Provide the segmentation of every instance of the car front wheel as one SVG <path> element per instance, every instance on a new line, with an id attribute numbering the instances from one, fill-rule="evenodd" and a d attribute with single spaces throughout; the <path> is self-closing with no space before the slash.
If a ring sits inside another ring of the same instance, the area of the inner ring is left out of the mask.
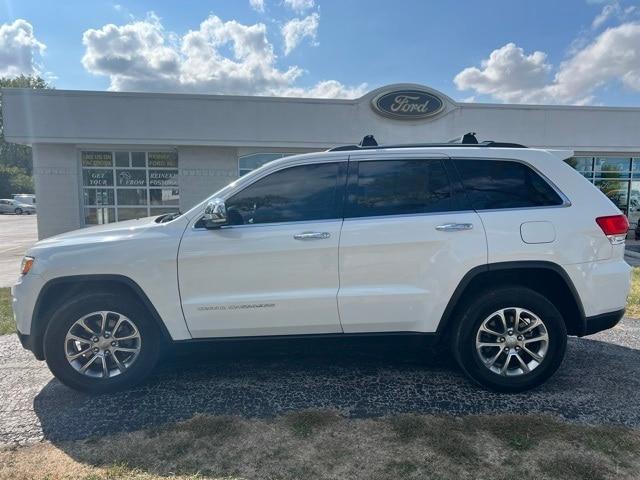
<path id="1" fill-rule="evenodd" d="M 17 215 L 22 215 L 23 211 L 22 208 L 18 208 L 20 207 L 16 208 L 15 207 L 14 213 Z"/>
<path id="2" fill-rule="evenodd" d="M 467 304 L 453 332 L 453 352 L 461 368 L 473 381 L 487 388 L 504 392 L 518 392 L 536 387 L 553 375 L 560 366 L 566 351 L 566 328 L 561 314 L 549 300 L 533 290 L 522 287 L 504 287 L 486 291 L 478 295 Z"/>
<path id="3" fill-rule="evenodd" d="M 160 349 L 160 337 L 157 327 L 144 306 L 136 299 L 130 296 L 105 293 L 97 293 L 76 298 L 63 305 L 54 312 L 45 333 L 44 344 L 45 359 L 51 371 L 62 383 L 77 390 L 99 393 L 115 391 L 132 386 L 142 381 L 156 364 Z"/>

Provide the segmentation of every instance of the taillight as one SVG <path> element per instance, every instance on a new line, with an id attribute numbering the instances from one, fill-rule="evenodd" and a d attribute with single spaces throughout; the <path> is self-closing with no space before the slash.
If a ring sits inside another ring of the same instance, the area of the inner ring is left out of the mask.
<path id="1" fill-rule="evenodd" d="M 614 215 L 612 216 L 605 216 L 596 218 L 596 221 L 604 233 L 609 239 L 612 244 L 620 244 L 624 242 L 629 228 L 629 223 L 627 217 L 624 215 Z"/>

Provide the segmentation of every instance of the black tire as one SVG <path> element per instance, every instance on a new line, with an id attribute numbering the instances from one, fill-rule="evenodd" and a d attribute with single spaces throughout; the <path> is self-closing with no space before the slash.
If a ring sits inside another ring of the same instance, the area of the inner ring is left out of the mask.
<path id="1" fill-rule="evenodd" d="M 452 349 L 457 362 L 468 377 L 482 387 L 501 392 L 519 392 L 535 388 L 550 378 L 557 370 L 561 364 L 565 354 L 567 339 L 566 327 L 561 314 L 549 300 L 533 290 L 523 287 L 501 287 L 494 290 L 486 290 L 476 295 L 465 305 L 452 333 Z M 517 376 L 504 376 L 487 368 L 476 348 L 476 336 L 485 319 L 493 313 L 505 308 L 521 307 L 538 316 L 545 326 L 549 340 L 547 350 L 541 362 L 528 373 L 522 373 Z"/>
<path id="2" fill-rule="evenodd" d="M 142 382 L 153 369 L 159 358 L 161 343 L 161 335 L 157 326 L 147 309 L 134 296 L 110 293 L 92 293 L 74 298 L 61 306 L 53 313 L 44 335 L 44 351 L 45 359 L 54 376 L 66 385 L 76 390 L 94 393 L 105 393 L 125 389 Z M 134 362 L 124 372 L 110 378 L 93 378 L 76 371 L 67 360 L 65 353 L 65 336 L 75 322 L 84 316 L 97 311 L 112 311 L 125 315 L 137 328 L 141 338 L 140 351 Z"/>
<path id="3" fill-rule="evenodd" d="M 16 209 L 15 207 L 14 213 L 17 215 L 21 215 L 23 214 L 23 210 L 19 207 L 17 207 Z"/>

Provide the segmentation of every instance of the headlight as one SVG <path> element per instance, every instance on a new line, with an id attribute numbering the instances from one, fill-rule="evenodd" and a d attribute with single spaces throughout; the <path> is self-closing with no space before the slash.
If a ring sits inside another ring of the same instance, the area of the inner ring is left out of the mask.
<path id="1" fill-rule="evenodd" d="M 22 261 L 21 266 L 21 275 L 25 275 L 29 272 L 33 265 L 35 259 L 33 257 L 25 256 Z"/>

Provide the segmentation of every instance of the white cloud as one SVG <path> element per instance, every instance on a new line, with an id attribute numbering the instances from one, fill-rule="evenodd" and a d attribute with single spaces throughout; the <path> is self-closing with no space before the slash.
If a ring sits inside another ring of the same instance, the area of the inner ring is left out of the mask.
<path id="1" fill-rule="evenodd" d="M 295 85 L 305 71 L 296 66 L 278 68 L 273 46 L 267 39 L 267 27 L 262 23 L 244 25 L 234 20 L 225 22 L 213 14 L 204 20 L 197 29 L 180 36 L 165 31 L 160 20 L 152 13 L 146 19 L 118 26 L 110 24 L 97 29 L 87 30 L 83 36 L 85 51 L 82 62 L 86 70 L 94 74 L 110 76 L 110 90 L 191 92 L 231 94 L 292 95 L 299 96 L 356 97 L 365 93 L 366 85 L 348 87 L 334 80 L 325 81 L 306 89 Z"/>
<path id="2" fill-rule="evenodd" d="M 13 77 L 21 74 L 28 75 L 36 75 L 41 73 L 38 67 L 37 58 L 44 53 L 46 46 L 35 37 L 32 25 L 24 19 L 18 19 L 11 23 L 0 24 L 0 76 L 6 76 Z"/>
<path id="3" fill-rule="evenodd" d="M 478 93 L 493 96 L 505 102 L 527 101 L 529 92 L 536 91 L 545 86 L 551 67 L 546 61 L 546 54 L 538 51 L 528 55 L 513 43 L 509 43 L 502 47 L 493 51 L 488 58 L 482 62 L 481 69 L 474 67 L 469 67 L 458 73 L 454 79 L 456 86 L 461 90 L 474 90 Z"/>
<path id="4" fill-rule="evenodd" d="M 249 0 L 249 2 L 251 6 L 255 11 L 260 12 L 264 12 L 265 10 L 265 4 L 264 0 Z"/>
<path id="5" fill-rule="evenodd" d="M 367 92 L 368 86 L 365 82 L 353 87 L 346 86 L 335 80 L 319 81 L 316 85 L 310 88 L 292 87 L 283 91 L 282 94 L 285 96 L 303 97 L 324 98 L 359 98 Z"/>
<path id="6" fill-rule="evenodd" d="M 474 67 L 464 69 L 453 79 L 459 90 L 473 90 L 477 93 L 488 95 L 505 102 L 526 103 L 549 103 L 578 104 L 593 103 L 596 89 L 613 82 L 620 82 L 628 88 L 640 92 L 640 23 L 629 22 L 601 32 L 593 41 L 577 51 L 557 68 L 553 79 L 547 77 L 553 68 L 546 61 L 546 56 L 542 51 L 528 55 L 513 43 L 508 44 L 492 52 L 488 59 L 482 62 L 481 69 Z"/>
<path id="7" fill-rule="evenodd" d="M 640 23 L 625 23 L 617 27 L 608 29 L 599 35 L 594 41 L 561 65 L 550 88 L 554 96 L 563 99 L 568 99 L 582 97 L 592 94 L 594 90 L 613 80 L 621 80 L 623 84 L 634 90 L 640 91 Z"/>
<path id="8" fill-rule="evenodd" d="M 284 47 L 285 55 L 288 55 L 301 42 L 303 38 L 307 37 L 311 39 L 312 43 L 316 44 L 317 32 L 319 25 L 319 13 L 313 13 L 310 15 L 301 19 L 296 18 L 291 20 L 284 25 L 281 30 L 284 42 Z"/>
<path id="9" fill-rule="evenodd" d="M 600 13 L 594 19 L 592 23 L 592 28 L 597 29 L 611 18 L 621 8 L 617 2 L 613 4 L 609 4 L 605 5 Z"/>
<path id="10" fill-rule="evenodd" d="M 309 9 L 313 8 L 315 4 L 314 0 L 284 0 L 284 2 L 288 7 L 297 12 L 301 13 Z"/>
<path id="11" fill-rule="evenodd" d="M 637 13 L 637 9 L 636 6 L 629 6 L 624 9 L 618 1 L 613 1 L 615 2 L 605 4 L 601 11 L 594 19 L 592 23 L 592 29 L 598 29 L 611 20 L 616 19 L 621 22 L 626 20 Z"/>
<path id="12" fill-rule="evenodd" d="M 151 16 L 146 19 L 121 26 L 109 24 L 97 30 L 91 29 L 84 32 L 83 43 L 86 48 L 82 61 L 84 68 L 94 74 L 110 75 L 111 79 L 111 89 L 119 90 L 123 87 L 138 85 L 138 89 L 147 84 L 155 84 L 160 89 L 164 90 L 177 81 L 180 74 L 180 57 L 175 48 L 168 44 L 166 36 L 162 26 L 157 18 Z"/>

